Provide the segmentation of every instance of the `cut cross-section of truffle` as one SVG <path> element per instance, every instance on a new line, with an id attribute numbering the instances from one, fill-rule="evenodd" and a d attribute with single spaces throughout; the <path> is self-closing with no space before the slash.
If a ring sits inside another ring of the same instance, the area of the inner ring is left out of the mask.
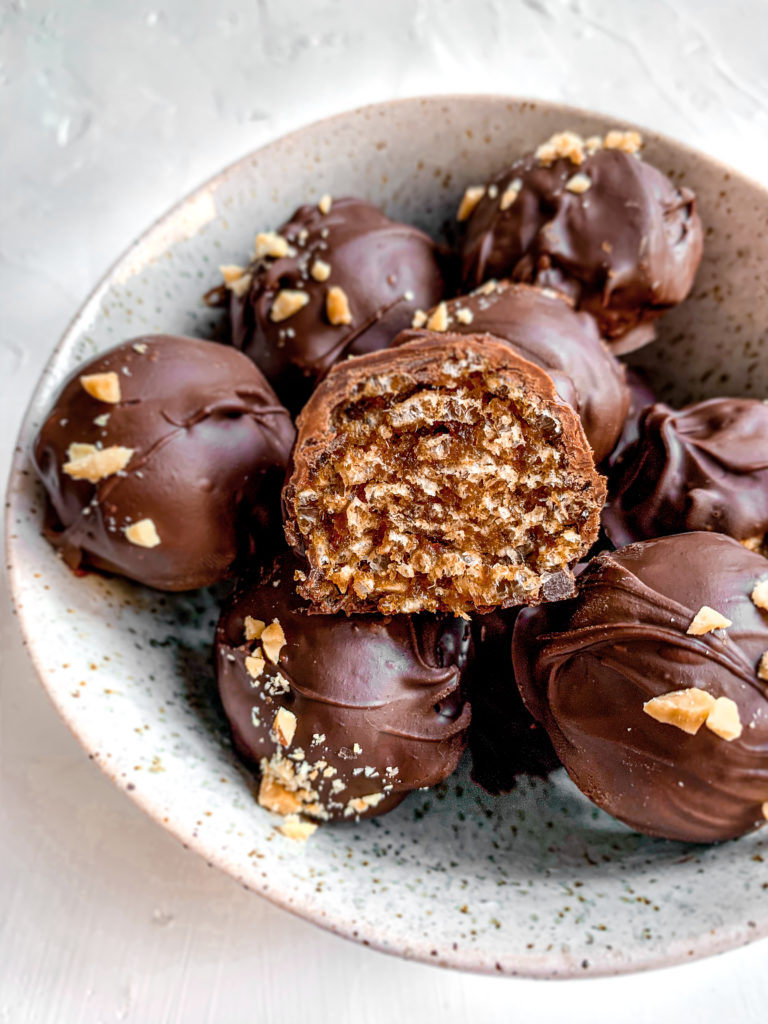
<path id="1" fill-rule="evenodd" d="M 257 363 L 291 412 L 298 412 L 316 384 L 334 363 L 346 357 L 385 348 L 399 331 L 410 325 L 414 310 L 436 304 L 446 290 L 436 246 L 428 236 L 414 226 L 391 220 L 375 206 L 357 198 L 324 199 L 328 201 L 300 207 L 278 232 L 257 235 L 256 259 L 229 284 L 232 343 Z"/>
<path id="2" fill-rule="evenodd" d="M 598 463 L 608 456 L 619 438 L 628 413 L 629 397 L 624 368 L 602 341 L 593 318 L 589 314 L 577 312 L 565 297 L 550 290 L 504 281 L 490 281 L 468 295 L 443 303 L 445 329 L 459 334 L 489 334 L 506 342 L 520 355 L 544 369 L 553 379 L 559 395 L 573 406 L 579 416 Z"/>
<path id="3" fill-rule="evenodd" d="M 157 334 L 121 344 L 80 368 L 65 384 L 39 432 L 34 449 L 35 464 L 51 501 L 46 534 L 72 568 L 89 567 L 117 573 L 158 589 L 176 591 L 211 585 L 231 573 L 238 561 L 263 551 L 267 537 L 271 545 L 279 527 L 280 489 L 295 433 L 290 417 L 259 370 L 245 356 L 230 347 L 191 338 Z"/>
<path id="4" fill-rule="evenodd" d="M 560 758 L 575 784 L 598 805 L 642 833 L 690 842 L 710 842 L 736 837 L 764 823 L 763 807 L 768 799 L 768 688 L 760 670 L 768 645 L 768 612 L 751 597 L 768 578 L 768 561 L 725 535 L 693 532 L 636 543 L 593 559 L 579 577 L 576 598 L 536 609 L 523 609 L 516 621 L 513 643 L 514 674 L 529 710 L 546 729 Z"/>
<path id="5" fill-rule="evenodd" d="M 490 278 L 510 278 L 562 290 L 573 299 L 578 307 L 592 314 L 617 353 L 631 351 L 653 339 L 652 321 L 688 296 L 702 254 L 702 227 L 693 192 L 672 182 L 666 175 L 639 156 L 642 140 L 636 132 L 610 132 L 603 138 L 584 139 L 572 132 L 561 132 L 491 180 L 467 218 L 461 248 L 462 274 L 469 289 Z"/>
<path id="6" fill-rule="evenodd" d="M 450 616 L 328 616 L 308 614 L 307 604 L 296 594 L 294 576 L 300 563 L 287 551 L 253 582 L 243 583 L 222 611 L 217 634 L 217 669 L 220 694 L 238 753 L 261 771 L 259 802 L 269 809 L 286 815 L 300 813 L 319 820 L 350 820 L 382 814 L 397 805 L 410 790 L 435 785 L 454 770 L 465 746 L 470 714 L 460 682 L 471 648 L 470 623 Z M 264 655 L 270 628 L 284 638 L 274 661 Z"/>
<path id="7" fill-rule="evenodd" d="M 300 416 L 292 471 L 283 493 L 286 537 L 308 563 L 298 589 L 322 611 L 403 613 L 444 610 L 457 614 L 563 598 L 574 590 L 570 567 L 595 541 L 605 490 L 576 412 L 559 397 L 550 376 L 493 337 L 435 334 L 337 365 L 321 384 Z"/>

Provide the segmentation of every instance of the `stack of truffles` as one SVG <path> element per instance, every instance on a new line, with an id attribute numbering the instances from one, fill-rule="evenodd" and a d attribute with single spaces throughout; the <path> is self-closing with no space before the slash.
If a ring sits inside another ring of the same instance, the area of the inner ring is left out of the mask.
<path id="1" fill-rule="evenodd" d="M 588 798 L 637 830 L 655 836 L 706 842 L 731 838 L 758 827 L 768 814 L 768 405 L 751 399 L 717 398 L 676 410 L 655 401 L 650 385 L 617 358 L 654 340 L 655 321 L 689 294 L 702 253 L 702 228 L 693 195 L 644 160 L 640 135 L 618 129 L 598 138 L 560 132 L 483 184 L 467 188 L 458 210 L 458 247 L 453 252 L 360 199 L 327 197 L 297 210 L 281 228 L 258 233 L 251 262 L 222 267 L 232 344 L 161 335 L 130 340 L 80 368 L 65 386 L 39 433 L 33 455 L 50 499 L 46 535 L 72 568 L 116 573 L 171 592 L 237 579 L 221 613 L 215 641 L 219 691 L 238 753 L 259 775 L 258 798 L 287 837 L 304 840 L 322 822 L 356 820 L 390 811 L 409 791 L 434 785 L 452 773 L 469 743 L 475 781 L 494 794 L 510 790 L 521 772 L 545 774 L 561 764 Z"/>

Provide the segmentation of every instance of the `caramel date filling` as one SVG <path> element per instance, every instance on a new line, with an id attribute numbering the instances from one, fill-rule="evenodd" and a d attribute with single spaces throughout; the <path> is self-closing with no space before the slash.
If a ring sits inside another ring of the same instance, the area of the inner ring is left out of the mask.
<path id="1" fill-rule="evenodd" d="M 298 590 L 314 600 L 344 601 L 341 595 L 356 596 L 386 614 L 444 610 L 462 614 L 481 608 L 537 601 L 583 550 L 582 528 L 596 504 L 592 484 L 570 472 L 557 410 L 526 387 L 518 373 L 448 359 L 428 385 L 403 372 L 372 377 L 332 413 L 336 436 L 310 482 L 295 498 L 296 521 L 313 573 Z"/>

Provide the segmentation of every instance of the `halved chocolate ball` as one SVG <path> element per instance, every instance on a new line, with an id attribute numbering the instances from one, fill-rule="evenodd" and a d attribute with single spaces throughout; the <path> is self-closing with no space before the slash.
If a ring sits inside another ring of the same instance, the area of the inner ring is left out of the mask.
<path id="1" fill-rule="evenodd" d="M 300 414 L 292 469 L 283 493 L 286 537 L 308 564 L 298 590 L 321 611 L 401 613 L 443 611 L 459 614 L 565 597 L 574 589 L 570 566 L 595 542 L 605 490 L 576 412 L 558 396 L 551 377 L 502 342 L 487 335 L 432 334 L 385 351 L 349 360 L 333 368 Z"/>

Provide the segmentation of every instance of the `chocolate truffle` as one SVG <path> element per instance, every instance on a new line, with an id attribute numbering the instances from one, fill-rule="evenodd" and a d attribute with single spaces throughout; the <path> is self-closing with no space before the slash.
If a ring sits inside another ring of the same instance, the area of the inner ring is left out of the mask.
<path id="1" fill-rule="evenodd" d="M 561 400 L 549 375 L 491 336 L 422 334 L 412 341 L 336 365 L 318 387 L 298 419 L 292 471 L 282 495 L 288 542 L 309 562 L 298 589 L 322 611 L 401 613 L 443 611 L 460 614 L 566 597 L 574 590 L 570 565 L 595 541 L 604 494 L 604 480 L 597 472 L 580 422 L 571 406 Z"/>
<path id="2" fill-rule="evenodd" d="M 728 537 L 698 532 L 645 541 L 596 557 L 578 579 L 579 593 L 573 600 L 521 612 L 515 627 L 513 653 L 516 677 L 527 706 L 547 730 L 560 759 L 577 786 L 599 806 L 641 833 L 685 841 L 708 842 L 736 837 L 762 824 L 768 802 L 768 561 Z"/>
<path id="3" fill-rule="evenodd" d="M 124 343 L 79 368 L 65 385 L 39 432 L 33 459 L 50 498 L 48 537 L 72 567 L 89 567 L 114 572 L 162 590 L 184 590 L 209 585 L 228 575 L 239 558 L 259 550 L 279 521 L 279 491 L 295 433 L 290 417 L 258 369 L 246 357 L 227 346 L 189 338 L 155 334 Z"/>
<path id="4" fill-rule="evenodd" d="M 298 412 L 317 383 L 334 363 L 346 357 L 385 348 L 400 330 L 410 325 L 414 310 L 438 303 L 445 289 L 436 247 L 428 236 L 414 227 L 388 219 L 377 207 L 356 198 L 324 199 L 317 205 L 304 205 L 276 232 L 257 236 L 256 257 L 243 276 L 231 280 L 230 317 L 233 343 L 257 363 L 290 411 Z M 223 268 L 232 278 L 233 268 Z"/>
<path id="5" fill-rule="evenodd" d="M 639 540 L 685 531 L 706 530 L 730 535 L 755 550 L 767 551 L 766 540 L 768 529 L 768 404 L 754 399 L 715 398 L 675 410 L 660 402 L 646 409 L 641 424 L 641 436 L 625 453 L 617 466 L 611 486 L 612 497 L 604 517 L 606 531 L 616 546 Z"/>
<path id="6" fill-rule="evenodd" d="M 587 314 L 575 312 L 568 300 L 558 293 L 521 284 L 490 281 L 465 297 L 455 299 L 432 311 L 426 322 L 438 323 L 443 329 L 462 334 L 490 334 L 505 341 L 521 356 L 545 370 L 553 380 L 561 398 L 571 404 L 579 415 L 596 462 L 600 462 L 611 452 L 621 433 L 629 407 L 629 396 L 623 367 L 602 342 L 593 318 Z M 414 321 L 418 325 L 423 318 L 419 315 Z"/>
<path id="7" fill-rule="evenodd" d="M 496 794 L 512 791 L 521 773 L 543 777 L 560 765 L 546 732 L 525 707 L 514 678 L 511 649 L 513 629 L 519 609 L 509 609 L 475 617 L 472 622 L 474 654 L 464 675 L 464 687 L 472 707 L 472 715 L 468 736 L 469 748 L 472 759 L 471 779 L 491 793 Z"/>
<path id="8" fill-rule="evenodd" d="M 301 813 L 317 819 L 354 819 L 381 814 L 397 805 L 410 790 L 433 785 L 454 771 L 466 743 L 470 712 L 461 691 L 460 678 L 470 650 L 470 625 L 459 618 L 429 616 L 355 617 L 312 615 L 295 590 L 294 575 L 299 566 L 292 554 L 281 554 L 258 582 L 237 592 L 222 613 L 217 632 L 217 667 L 220 694 L 239 754 L 262 771 L 259 798 L 263 806 L 283 814 Z"/>
<path id="9" fill-rule="evenodd" d="M 603 138 L 584 139 L 572 132 L 560 132 L 493 179 L 485 188 L 468 189 L 458 215 L 467 221 L 461 248 L 462 274 L 469 289 L 488 279 L 507 277 L 561 290 L 571 297 L 579 308 L 592 314 L 616 353 L 630 351 L 653 339 L 652 321 L 688 296 L 702 253 L 702 229 L 691 190 L 676 187 L 664 174 L 640 158 L 641 137 L 635 132 L 611 131 Z"/>

